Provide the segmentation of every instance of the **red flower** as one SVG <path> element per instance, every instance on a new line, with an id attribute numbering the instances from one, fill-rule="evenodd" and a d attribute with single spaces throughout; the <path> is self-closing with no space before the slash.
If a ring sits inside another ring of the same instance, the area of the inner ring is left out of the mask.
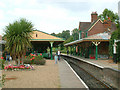
<path id="1" fill-rule="evenodd" d="M 33 56 L 33 54 L 29 54 L 32 56 Z"/>
<path id="2" fill-rule="evenodd" d="M 25 58 L 27 57 L 26 55 Z"/>
<path id="3" fill-rule="evenodd" d="M 110 19 L 110 17 L 107 18 Z"/>
<path id="4" fill-rule="evenodd" d="M 32 60 L 34 59 L 29 59 Z"/>
<path id="5" fill-rule="evenodd" d="M 40 55 L 42 55 L 41 53 Z"/>
<path id="6" fill-rule="evenodd" d="M 31 67 L 26 67 L 28 69 Z"/>
<path id="7" fill-rule="evenodd" d="M 4 59 L 4 57 L 1 57 L 1 59 Z"/>
<path id="8" fill-rule="evenodd" d="M 36 59 L 34 57 L 31 59 Z"/>

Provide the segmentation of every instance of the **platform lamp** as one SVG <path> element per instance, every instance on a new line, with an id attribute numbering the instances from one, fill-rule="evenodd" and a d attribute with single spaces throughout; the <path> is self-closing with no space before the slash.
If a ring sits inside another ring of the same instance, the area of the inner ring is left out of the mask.
<path id="1" fill-rule="evenodd" d="M 117 44 L 115 43 L 120 42 L 120 40 L 115 40 L 114 38 L 113 50 L 113 59 L 116 64 L 117 62 L 117 54 L 116 50 Z"/>
<path id="2" fill-rule="evenodd" d="M 53 46 L 53 43 L 55 42 L 50 42 L 51 48 L 51 60 L 53 60 L 52 50 Z"/>

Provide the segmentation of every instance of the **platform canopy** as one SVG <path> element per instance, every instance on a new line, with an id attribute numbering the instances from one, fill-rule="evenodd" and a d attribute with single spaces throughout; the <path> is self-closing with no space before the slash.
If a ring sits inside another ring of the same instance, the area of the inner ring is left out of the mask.
<path id="1" fill-rule="evenodd" d="M 52 43 L 53 41 L 53 46 L 55 46 L 65 41 L 64 40 L 64 39 L 51 35 L 42 31 L 36 30 L 34 30 L 31 34 L 32 37 L 31 40 L 32 43 L 41 44 L 49 45 L 51 41 Z"/>
<path id="2" fill-rule="evenodd" d="M 80 44 L 82 42 L 90 42 L 93 41 L 91 42 L 95 41 L 97 42 L 98 41 L 102 42 L 100 41 L 105 42 L 103 41 L 108 42 L 109 42 L 109 40 L 111 36 L 107 33 L 100 33 L 98 34 L 92 35 L 85 38 L 83 38 L 79 40 L 74 41 L 66 44 L 63 46 L 70 46 L 76 44 Z"/>

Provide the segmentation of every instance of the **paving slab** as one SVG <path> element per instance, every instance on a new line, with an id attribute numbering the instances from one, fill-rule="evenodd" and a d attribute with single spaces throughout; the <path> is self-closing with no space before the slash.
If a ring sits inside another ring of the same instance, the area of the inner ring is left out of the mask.
<path id="1" fill-rule="evenodd" d="M 61 88 L 86 88 L 85 86 L 81 81 L 75 74 L 68 65 L 63 59 L 61 59 L 58 64 L 59 68 L 60 80 Z M 86 90 L 87 90 L 88 89 L 86 89 Z"/>

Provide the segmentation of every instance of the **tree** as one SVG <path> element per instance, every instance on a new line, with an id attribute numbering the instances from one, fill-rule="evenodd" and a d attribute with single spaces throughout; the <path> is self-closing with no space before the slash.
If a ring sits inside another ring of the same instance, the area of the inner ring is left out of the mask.
<path id="1" fill-rule="evenodd" d="M 67 31 L 63 30 L 61 36 L 63 38 L 66 40 L 70 37 L 70 30 L 65 30 Z"/>
<path id="2" fill-rule="evenodd" d="M 54 33 L 55 32 L 51 33 L 51 35 L 56 36 L 58 36 Z"/>
<path id="3" fill-rule="evenodd" d="M 118 29 L 113 32 L 109 41 L 110 45 L 109 43 L 109 51 L 111 56 L 113 56 L 113 49 L 114 39 L 120 40 L 120 28 Z M 120 63 L 120 42 L 118 42 L 117 45 L 117 56 L 118 54 L 117 59 Z"/>
<path id="4" fill-rule="evenodd" d="M 6 40 L 5 49 L 6 50 L 10 53 L 11 56 L 14 56 L 15 61 L 17 62 L 17 59 L 16 59 L 18 56 L 18 67 L 20 64 L 20 59 L 22 59 L 22 65 L 23 63 L 23 57 L 27 50 L 27 49 L 31 47 L 30 38 L 31 40 L 31 34 L 30 34 L 33 30 L 33 24 L 27 20 L 23 18 L 19 20 L 9 24 L 9 25 L 5 27 L 5 34 L 4 36 Z"/>
<path id="5" fill-rule="evenodd" d="M 106 9 L 104 9 L 103 13 L 98 16 L 103 20 L 103 21 L 108 19 L 108 16 L 111 20 L 111 21 L 115 23 L 118 28 L 119 24 L 119 19 L 118 14 L 113 12 L 113 11 Z"/>
<path id="6" fill-rule="evenodd" d="M 71 36 L 66 40 L 65 39 L 64 44 L 74 41 L 73 36 Z"/>
<path id="7" fill-rule="evenodd" d="M 63 33 L 59 33 L 57 34 L 55 35 L 62 38 L 61 35 Z"/>
<path id="8" fill-rule="evenodd" d="M 78 40 L 79 38 L 79 30 L 76 28 L 72 30 L 72 35 L 74 40 Z"/>

